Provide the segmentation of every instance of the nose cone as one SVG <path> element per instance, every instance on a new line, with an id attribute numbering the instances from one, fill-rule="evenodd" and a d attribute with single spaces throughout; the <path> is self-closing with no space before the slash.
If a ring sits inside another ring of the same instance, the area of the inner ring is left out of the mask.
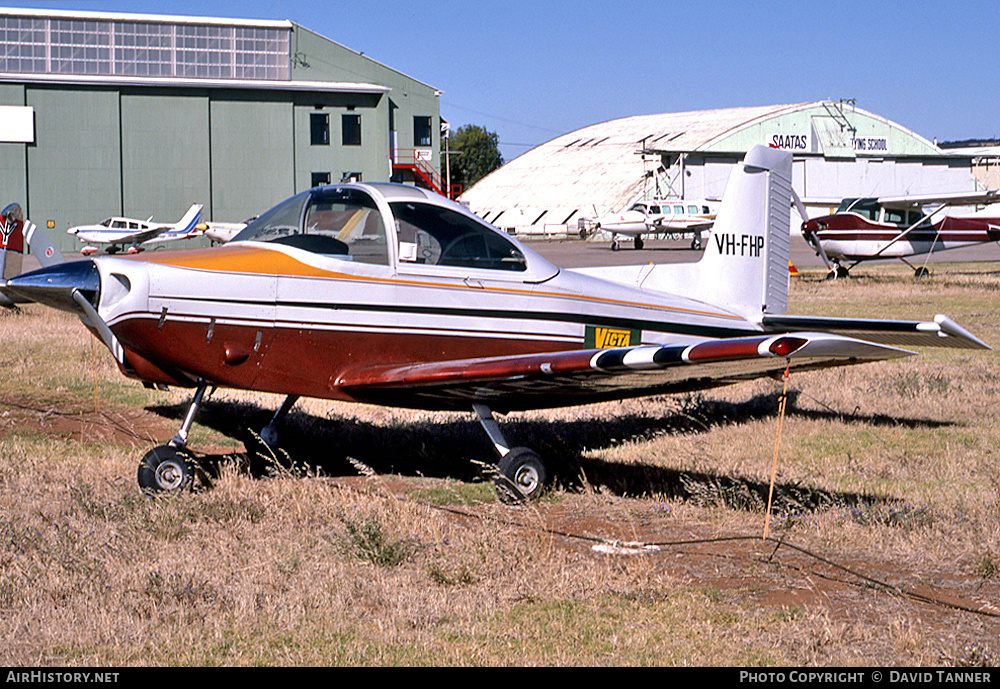
<path id="1" fill-rule="evenodd" d="M 96 264 L 91 259 L 64 263 L 29 272 L 8 280 L 1 290 L 5 293 L 26 300 L 40 303 L 59 309 L 74 312 L 81 311 L 72 293 L 78 292 L 88 301 L 96 307 L 100 289 L 100 276 Z"/>

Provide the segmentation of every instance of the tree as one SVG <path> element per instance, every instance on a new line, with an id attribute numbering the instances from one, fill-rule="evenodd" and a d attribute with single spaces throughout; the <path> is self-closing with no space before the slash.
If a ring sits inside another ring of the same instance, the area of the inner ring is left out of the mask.
<path id="1" fill-rule="evenodd" d="M 488 174 L 503 165 L 504 161 L 498 147 L 498 136 L 477 125 L 463 125 L 454 132 L 449 143 L 451 185 L 458 185 L 465 191 Z M 444 160 L 445 153 L 441 153 Z"/>

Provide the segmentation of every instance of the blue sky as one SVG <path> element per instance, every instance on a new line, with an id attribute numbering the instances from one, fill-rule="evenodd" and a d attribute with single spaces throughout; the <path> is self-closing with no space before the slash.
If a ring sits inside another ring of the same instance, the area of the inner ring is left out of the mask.
<path id="1" fill-rule="evenodd" d="M 506 161 L 554 137 L 591 124 L 631 115 L 854 98 L 858 107 L 898 123 L 927 138 L 945 140 L 1000 137 L 1000 0 L 957 0 L 951 3 L 774 0 L 573 2 L 477 0 L 447 1 L 415 0 L 286 0 L 244 1 L 151 0 L 68 2 L 0 0 L 5 7 L 19 7 L 290 20 L 443 91 L 440 114 L 454 126 L 478 124 L 498 134 Z"/>

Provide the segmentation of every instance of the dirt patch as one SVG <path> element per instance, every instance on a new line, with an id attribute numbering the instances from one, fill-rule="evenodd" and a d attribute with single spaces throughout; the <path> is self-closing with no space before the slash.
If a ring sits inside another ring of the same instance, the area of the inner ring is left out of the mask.
<path id="1" fill-rule="evenodd" d="M 503 519 L 522 528 L 549 534 L 553 545 L 576 552 L 579 556 L 611 559 L 650 558 L 656 571 L 663 571 L 698 588 L 713 589 L 724 598 L 746 604 L 787 609 L 820 608 L 839 623 L 870 623 L 886 616 L 887 605 L 897 619 L 914 619 L 942 633 L 968 632 L 995 638 L 1000 632 L 1000 580 L 892 562 L 875 555 L 813 550 L 796 543 L 796 537 L 772 531 L 763 538 L 763 514 L 748 513 L 737 531 L 724 530 L 698 520 L 669 514 L 669 507 L 652 501 L 599 498 L 567 494 L 552 502 L 543 501 L 526 507 L 470 506 L 437 508 L 458 520 Z M 388 491 L 400 499 L 410 499 L 421 482 L 403 477 L 379 477 L 376 482 L 364 477 L 338 477 L 329 480 L 355 491 Z"/>
<path id="2" fill-rule="evenodd" d="M 3 399 L 0 415 L 0 439 L 15 432 L 78 442 L 104 442 L 128 446 L 141 447 L 169 439 L 176 432 L 176 428 L 171 429 L 164 419 L 143 409 L 136 408 L 97 410 L 74 409 L 66 405 L 49 405 L 30 400 L 16 399 Z"/>

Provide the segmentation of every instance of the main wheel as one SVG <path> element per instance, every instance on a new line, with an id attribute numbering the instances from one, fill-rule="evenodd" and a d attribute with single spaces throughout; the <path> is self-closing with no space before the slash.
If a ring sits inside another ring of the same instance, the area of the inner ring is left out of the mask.
<path id="1" fill-rule="evenodd" d="M 619 244 L 617 240 L 613 240 L 611 246 L 611 250 L 614 251 L 618 251 L 619 249 Z"/>
<path id="2" fill-rule="evenodd" d="M 692 240 L 691 245 L 691 249 L 693 250 L 697 250 L 701 249 L 702 245 L 701 240 L 697 237 Z"/>
<path id="3" fill-rule="evenodd" d="M 643 249 L 644 245 L 642 238 L 637 236 L 634 240 L 634 249 L 639 250 Z"/>
<path id="4" fill-rule="evenodd" d="M 930 276 L 930 271 L 925 267 L 919 267 L 915 269 L 915 278 L 919 279 L 924 278 Z"/>
<path id="5" fill-rule="evenodd" d="M 190 487 L 193 479 L 193 472 L 188 454 L 183 450 L 170 446 L 159 446 L 146 453 L 139 465 L 137 475 L 139 485 L 144 492 L 151 495 L 166 492 L 180 492 Z"/>
<path id="6" fill-rule="evenodd" d="M 500 474 L 495 481 L 497 492 L 501 501 L 509 503 L 517 503 L 536 499 L 544 493 L 548 478 L 546 467 L 538 454 L 529 448 L 518 447 L 513 449 L 499 461 L 498 466 Z"/>

